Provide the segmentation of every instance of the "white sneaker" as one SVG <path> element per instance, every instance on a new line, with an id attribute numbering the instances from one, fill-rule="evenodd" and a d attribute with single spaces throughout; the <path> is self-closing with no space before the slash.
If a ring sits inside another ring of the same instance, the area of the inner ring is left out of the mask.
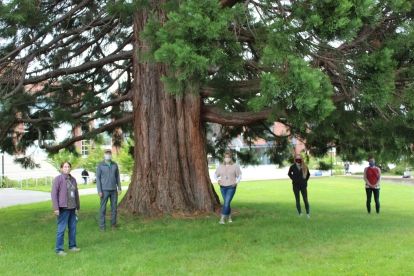
<path id="1" fill-rule="evenodd" d="M 225 224 L 225 216 L 223 215 L 221 215 L 221 220 L 220 218 L 219 224 Z"/>
<path id="2" fill-rule="evenodd" d="M 307 214 L 307 218 L 310 219 L 310 214 Z"/>
<path id="3" fill-rule="evenodd" d="M 232 223 L 233 222 L 231 216 L 229 216 L 228 219 L 228 223 Z"/>
<path id="4" fill-rule="evenodd" d="M 303 214 L 302 213 L 298 213 L 298 215 L 300 218 Z"/>
<path id="5" fill-rule="evenodd" d="M 224 220 L 220 220 L 219 223 L 220 224 L 225 224 L 225 221 Z"/>
<path id="6" fill-rule="evenodd" d="M 62 251 L 58 251 L 56 254 L 56 255 L 61 256 L 65 256 L 68 254 L 66 252 Z"/>
<path id="7" fill-rule="evenodd" d="M 74 252 L 79 252 L 81 249 L 77 247 L 72 247 L 74 248 L 70 248 L 69 251 Z"/>

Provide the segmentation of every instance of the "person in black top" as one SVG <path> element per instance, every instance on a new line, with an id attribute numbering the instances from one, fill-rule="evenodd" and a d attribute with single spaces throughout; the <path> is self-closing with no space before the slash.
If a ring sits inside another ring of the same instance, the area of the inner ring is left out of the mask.
<path id="1" fill-rule="evenodd" d="M 299 216 L 302 216 L 300 201 L 300 192 L 302 195 L 305 206 L 307 217 L 310 218 L 310 211 L 309 204 L 307 196 L 307 182 L 310 176 L 308 168 L 302 159 L 301 155 L 295 155 L 295 163 L 289 168 L 288 175 L 291 180 L 292 180 L 293 190 L 295 196 L 296 202 L 296 206 Z"/>
<path id="2" fill-rule="evenodd" d="M 85 168 L 81 173 L 81 175 L 84 181 L 85 186 L 86 185 L 88 180 L 89 174 L 87 170 Z"/>

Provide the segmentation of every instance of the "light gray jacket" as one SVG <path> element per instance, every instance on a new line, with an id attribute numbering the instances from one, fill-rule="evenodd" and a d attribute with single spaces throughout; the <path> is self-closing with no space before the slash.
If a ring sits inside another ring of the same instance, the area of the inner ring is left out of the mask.
<path id="1" fill-rule="evenodd" d="M 98 193 L 102 193 L 102 191 L 110 191 L 117 190 L 121 191 L 121 186 L 119 169 L 117 164 L 115 162 L 111 161 L 109 164 L 104 161 L 98 165 L 96 172 L 96 181 Z"/>

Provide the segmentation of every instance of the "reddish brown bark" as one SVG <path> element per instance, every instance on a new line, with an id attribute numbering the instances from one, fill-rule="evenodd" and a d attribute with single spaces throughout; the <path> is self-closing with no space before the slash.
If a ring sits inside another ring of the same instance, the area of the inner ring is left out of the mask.
<path id="1" fill-rule="evenodd" d="M 155 216 L 161 214 L 171 214 L 182 213 L 191 214 L 214 211 L 219 205 L 218 199 L 214 191 L 209 177 L 205 141 L 205 134 L 201 119 L 201 99 L 198 93 L 187 93 L 183 96 L 172 96 L 166 92 L 160 78 L 165 71 L 165 65 L 139 61 L 139 55 L 135 54 L 133 59 L 134 69 L 133 102 L 134 111 L 135 165 L 131 183 L 120 207 L 131 213 L 147 216 Z M 140 53 L 148 46 L 138 37 L 147 19 L 147 15 L 143 10 L 135 14 L 134 27 L 134 53 Z"/>

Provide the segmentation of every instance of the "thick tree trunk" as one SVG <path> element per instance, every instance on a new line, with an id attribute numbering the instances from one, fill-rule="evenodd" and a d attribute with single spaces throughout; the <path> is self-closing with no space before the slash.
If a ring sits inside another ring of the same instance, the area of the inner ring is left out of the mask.
<path id="1" fill-rule="evenodd" d="M 162 214 L 173 214 L 177 213 L 194 214 L 202 212 L 213 212 L 219 205 L 218 198 L 214 191 L 209 177 L 206 153 L 205 135 L 201 119 L 201 100 L 197 93 L 189 93 L 182 96 L 172 96 L 166 92 L 160 78 L 165 71 L 165 65 L 139 61 L 139 54 L 148 46 L 138 37 L 147 19 L 147 14 L 141 11 L 136 14 L 134 22 L 134 33 L 135 37 L 134 48 L 134 84 L 133 105 L 134 111 L 135 165 L 131 183 L 129 189 L 122 202 L 120 207 L 132 213 L 147 216 L 154 216 Z"/>

